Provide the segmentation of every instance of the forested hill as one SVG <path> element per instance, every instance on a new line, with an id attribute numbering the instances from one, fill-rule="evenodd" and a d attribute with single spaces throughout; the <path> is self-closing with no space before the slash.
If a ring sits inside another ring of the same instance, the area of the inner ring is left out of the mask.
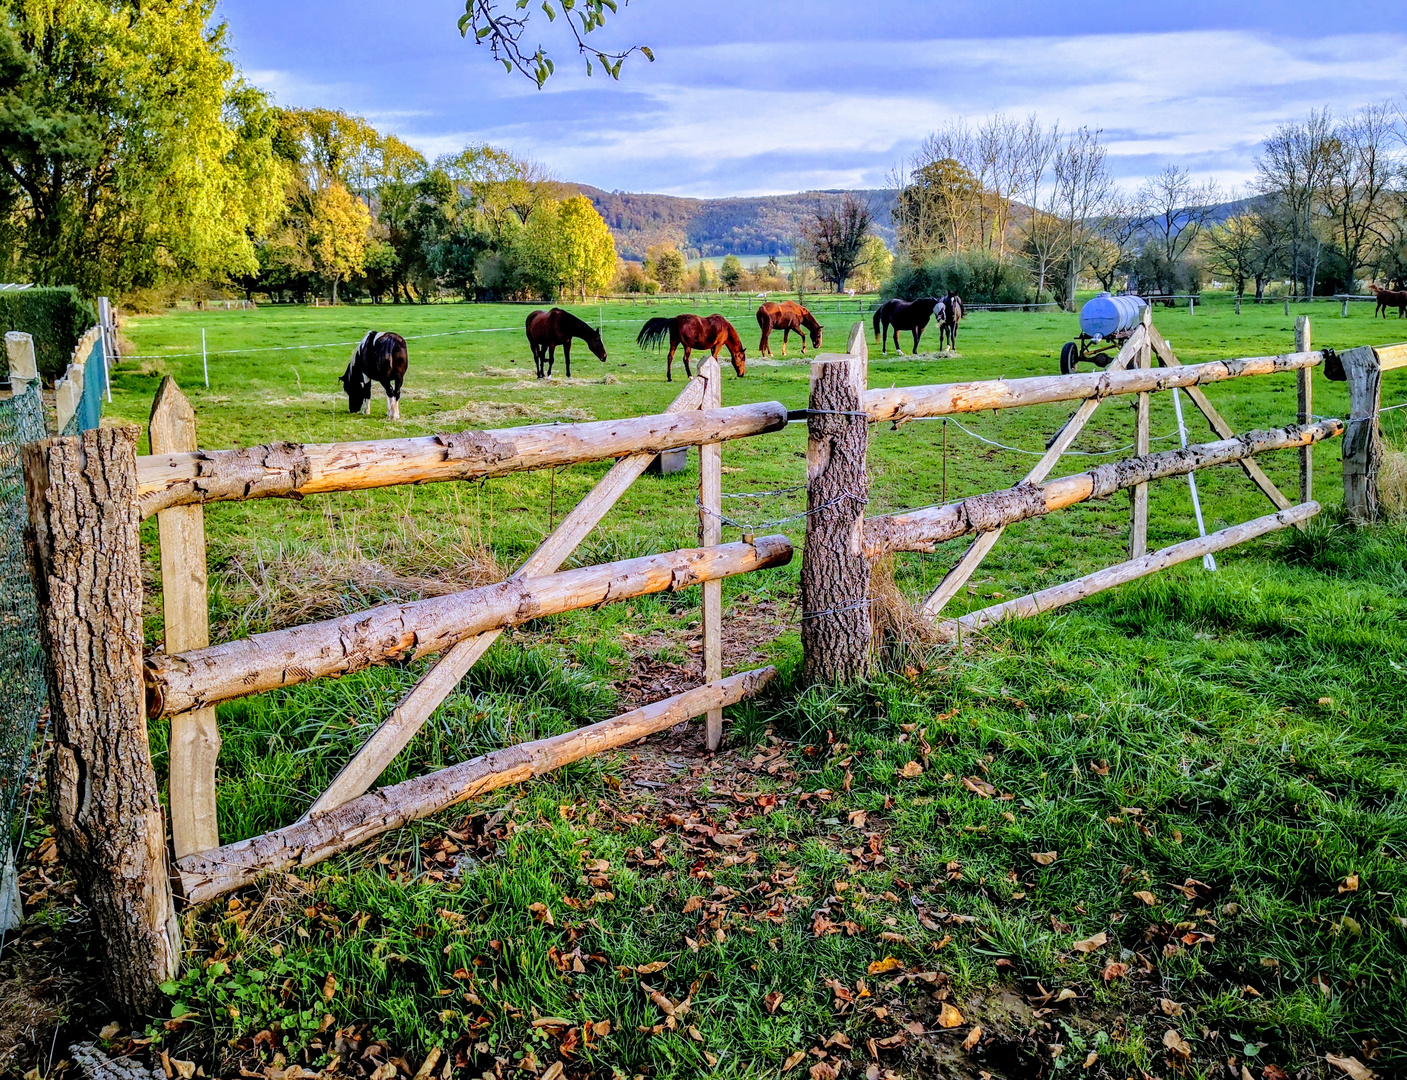
<path id="1" fill-rule="evenodd" d="M 640 259 L 651 244 L 674 244 L 689 257 L 707 256 L 788 254 L 801 223 L 824 199 L 842 194 L 838 191 L 814 191 L 783 195 L 716 199 L 702 199 L 643 193 L 609 192 L 588 185 L 568 184 L 570 188 L 590 198 L 612 231 L 619 255 L 628 259 Z M 894 196 L 888 189 L 856 191 L 874 207 L 876 219 L 875 231 L 893 246 L 893 231 L 890 212 Z"/>

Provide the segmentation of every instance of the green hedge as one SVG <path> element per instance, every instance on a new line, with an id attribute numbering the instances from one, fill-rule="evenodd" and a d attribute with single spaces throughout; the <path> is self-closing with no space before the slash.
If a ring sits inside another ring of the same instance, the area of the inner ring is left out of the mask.
<path id="1" fill-rule="evenodd" d="M 896 297 L 911 300 L 924 296 L 943 296 L 950 289 L 961 297 L 965 303 L 1018 304 L 1031 302 L 1033 293 L 1030 275 L 1024 267 L 999 260 L 985 252 L 970 252 L 930 260 L 918 266 L 901 264 L 896 258 L 893 276 L 883 284 L 881 294 L 884 299 Z"/>
<path id="2" fill-rule="evenodd" d="M 94 307 L 82 299 L 73 287 L 36 287 L 28 289 L 0 290 L 0 335 L 14 330 L 33 335 L 38 369 L 43 379 L 50 383 L 65 372 L 74 347 L 83 334 L 98 321 Z M 8 355 L 0 349 L 0 372 L 8 376 Z"/>

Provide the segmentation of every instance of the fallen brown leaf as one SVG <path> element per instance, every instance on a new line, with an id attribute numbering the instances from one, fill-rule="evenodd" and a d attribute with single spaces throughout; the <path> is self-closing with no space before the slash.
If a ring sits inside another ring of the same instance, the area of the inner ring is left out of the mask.
<path id="1" fill-rule="evenodd" d="M 974 1026 L 965 1038 L 961 1044 L 964 1051 L 970 1051 L 981 1039 L 983 1032 L 981 1026 Z"/>
<path id="2" fill-rule="evenodd" d="M 1048 866 L 1054 863 L 1058 857 L 1058 852 L 1054 850 L 1047 852 L 1033 852 L 1029 855 L 1037 865 L 1044 866 Z"/>
<path id="3" fill-rule="evenodd" d="M 906 779 L 913 779 L 923 774 L 923 767 L 916 761 L 911 760 L 903 766 L 900 772 L 900 776 Z"/>
<path id="4" fill-rule="evenodd" d="M 1181 1017 L 1185 1013 L 1182 1004 L 1167 998 L 1161 998 L 1159 1004 L 1160 1010 L 1165 1015 L 1171 1017 Z"/>
<path id="5" fill-rule="evenodd" d="M 1356 872 L 1347 876 L 1344 880 L 1338 887 L 1338 892 L 1341 894 L 1347 892 L 1354 892 L 1358 890 L 1359 886 L 1359 876 Z"/>
<path id="6" fill-rule="evenodd" d="M 322 997 L 325 1002 L 330 1002 L 336 993 L 337 981 L 334 973 L 329 972 L 326 977 L 322 990 Z"/>
<path id="7" fill-rule="evenodd" d="M 1130 969 L 1128 964 L 1116 961 L 1112 961 L 1107 964 L 1103 970 L 1102 975 L 1104 981 L 1109 982 L 1117 978 L 1127 975 Z"/>
<path id="8" fill-rule="evenodd" d="M 782 1067 L 782 1071 L 787 1071 L 793 1068 L 804 1060 L 806 1056 L 805 1052 L 798 1050 L 790 1055 L 785 1061 Z"/>
<path id="9" fill-rule="evenodd" d="M 991 798 L 996 792 L 994 785 L 987 781 L 977 777 L 964 776 L 961 781 L 964 788 L 983 798 Z"/>
<path id="10" fill-rule="evenodd" d="M 950 1003 L 944 1002 L 941 1008 L 938 1020 L 939 1025 L 944 1028 L 953 1028 L 963 1025 L 965 1021 L 960 1011 Z"/>
<path id="11" fill-rule="evenodd" d="M 1331 1053 L 1324 1056 L 1327 1063 L 1343 1071 L 1353 1080 L 1372 1080 L 1377 1074 L 1355 1057 L 1340 1057 Z"/>
<path id="12" fill-rule="evenodd" d="M 1169 1029 L 1164 1035 L 1162 1041 L 1165 1048 L 1173 1055 L 1184 1060 L 1190 1059 L 1192 1051 L 1190 1046 L 1179 1032 L 1175 1029 Z"/>
<path id="13" fill-rule="evenodd" d="M 639 974 L 645 975 L 657 973 L 669 965 L 669 961 L 656 961 L 636 966 L 635 971 Z"/>
<path id="14" fill-rule="evenodd" d="M 836 1080 L 839 1074 L 836 1067 L 827 1062 L 818 1062 L 810 1067 L 809 1074 L 812 1080 Z"/>
<path id="15" fill-rule="evenodd" d="M 769 1014 L 774 1014 L 784 999 L 784 995 L 780 992 L 774 990 L 766 995 L 764 999 L 764 1006 Z"/>
<path id="16" fill-rule="evenodd" d="M 1150 891 L 1143 890 L 1136 891 L 1132 894 L 1148 906 L 1155 906 L 1158 902 L 1157 897 Z"/>
<path id="17" fill-rule="evenodd" d="M 542 1075 L 540 1080 L 558 1080 L 563 1075 L 564 1067 L 562 1061 L 557 1061 L 552 1063 Z"/>
<path id="18" fill-rule="evenodd" d="M 880 975 L 893 971 L 902 969 L 904 965 L 898 959 L 891 956 L 888 956 L 881 960 L 873 962 L 868 965 L 867 972 L 871 975 Z"/>
<path id="19" fill-rule="evenodd" d="M 704 906 L 704 901 L 702 897 L 696 894 L 689 897 L 683 908 L 683 914 L 689 914 L 700 909 Z"/>
<path id="20" fill-rule="evenodd" d="M 534 902 L 527 908 L 538 922 L 550 927 L 555 927 L 555 921 L 549 908 L 543 902 Z"/>
<path id="21" fill-rule="evenodd" d="M 1074 942 L 1072 948 L 1076 951 L 1084 953 L 1091 953 L 1104 946 L 1108 941 L 1108 934 L 1102 931 L 1092 937 Z"/>
<path id="22" fill-rule="evenodd" d="M 1091 1068 L 1098 1061 L 1098 1053 L 1090 1050 L 1083 1064 L 1082 1068 L 1087 1069 Z"/>

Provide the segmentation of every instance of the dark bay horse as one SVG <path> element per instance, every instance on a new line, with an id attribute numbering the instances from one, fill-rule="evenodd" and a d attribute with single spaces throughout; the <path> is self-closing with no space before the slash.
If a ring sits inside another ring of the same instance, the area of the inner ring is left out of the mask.
<path id="1" fill-rule="evenodd" d="M 570 379 L 571 342 L 575 338 L 581 338 L 596 357 L 604 363 L 608 357 L 600 333 L 580 318 L 560 308 L 554 307 L 550 311 L 534 310 L 526 319 L 526 333 L 532 352 L 538 378 L 550 377 L 555 360 L 555 348 L 560 345 L 563 349 L 566 375 Z"/>
<path id="2" fill-rule="evenodd" d="M 940 351 L 946 347 L 956 351 L 957 332 L 964 313 L 961 297 L 949 291 L 935 311 L 940 335 Z"/>
<path id="3" fill-rule="evenodd" d="M 882 350 L 887 356 L 887 336 L 891 328 L 895 335 L 896 351 L 903 355 L 899 343 L 899 331 L 911 331 L 913 342 L 912 353 L 916 353 L 920 339 L 935 309 L 941 301 L 934 297 L 924 297 L 910 302 L 895 298 L 885 302 L 873 315 L 873 326 L 875 337 L 882 337 Z"/>
<path id="4" fill-rule="evenodd" d="M 348 394 L 349 411 L 369 414 L 373 380 L 380 383 L 386 391 L 388 402 L 388 418 L 399 419 L 399 400 L 408 362 L 408 352 L 405 339 L 397 333 L 370 331 L 360 342 L 340 380 L 344 391 Z"/>
<path id="5" fill-rule="evenodd" d="M 1369 290 L 1376 296 L 1375 318 L 1380 311 L 1386 319 L 1386 310 L 1390 307 L 1397 308 L 1399 318 L 1407 317 L 1407 291 L 1393 291 L 1381 289 L 1373 285 L 1368 285 Z"/>
<path id="6" fill-rule="evenodd" d="M 682 314 L 671 318 L 659 317 L 648 320 L 637 337 L 637 345 L 649 348 L 659 348 L 667 336 L 670 342 L 667 364 L 667 381 L 672 381 L 672 364 L 676 350 L 681 344 L 685 347 L 683 358 L 687 376 L 691 376 L 690 359 L 692 350 L 708 350 L 715 359 L 722 348 L 727 347 L 737 376 L 744 377 L 746 373 L 746 359 L 745 350 L 735 328 L 719 313 L 704 318 L 693 314 Z"/>
<path id="7" fill-rule="evenodd" d="M 822 326 L 806 308 L 794 301 L 766 302 L 757 309 L 756 316 L 761 332 L 758 356 L 769 357 L 773 356 L 769 344 L 770 332 L 780 329 L 783 333 L 783 356 L 787 356 L 787 344 L 789 333 L 795 331 L 801 338 L 801 353 L 805 356 L 806 344 L 805 331 L 809 331 L 812 348 L 819 348 L 822 340 Z"/>

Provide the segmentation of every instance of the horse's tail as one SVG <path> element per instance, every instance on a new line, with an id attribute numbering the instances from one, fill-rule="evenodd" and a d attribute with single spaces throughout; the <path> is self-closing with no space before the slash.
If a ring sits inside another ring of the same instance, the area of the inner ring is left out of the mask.
<path id="1" fill-rule="evenodd" d="M 874 311 L 872 322 L 874 335 L 877 339 L 881 332 L 881 326 L 882 306 Z"/>
<path id="2" fill-rule="evenodd" d="M 647 321 L 642 328 L 637 337 L 637 344 L 643 348 L 659 348 L 670 335 L 674 325 L 674 318 L 656 317 Z"/>

